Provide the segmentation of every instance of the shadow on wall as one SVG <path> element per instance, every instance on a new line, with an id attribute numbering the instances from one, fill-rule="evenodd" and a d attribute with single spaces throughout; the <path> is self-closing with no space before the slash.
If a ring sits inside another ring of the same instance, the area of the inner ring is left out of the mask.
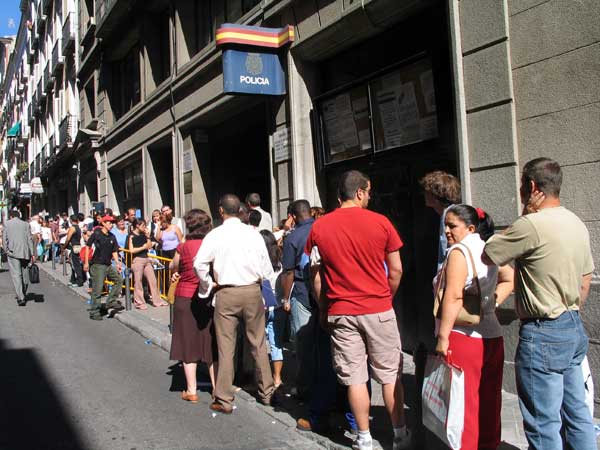
<path id="1" fill-rule="evenodd" d="M 63 403 L 55 390 L 34 350 L 30 349 L 7 349 L 4 341 L 0 339 L 0 359 L 2 366 L 0 373 L 0 449 L 50 449 L 83 450 L 87 447 L 71 421 Z"/>

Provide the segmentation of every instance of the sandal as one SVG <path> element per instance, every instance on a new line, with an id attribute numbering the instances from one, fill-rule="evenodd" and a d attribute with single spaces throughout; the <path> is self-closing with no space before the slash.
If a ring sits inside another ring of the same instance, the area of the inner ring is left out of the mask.
<path id="1" fill-rule="evenodd" d="M 197 403 L 198 401 L 198 395 L 196 394 L 188 394 L 187 391 L 182 391 L 181 395 L 181 399 L 193 403 Z"/>
<path id="2" fill-rule="evenodd" d="M 147 310 L 147 305 L 145 304 L 136 304 L 134 305 L 136 309 L 145 310 Z"/>
<path id="3" fill-rule="evenodd" d="M 164 301 L 162 301 L 158 303 L 153 303 L 153 306 L 156 307 L 164 307 L 169 305 L 170 304 Z"/>

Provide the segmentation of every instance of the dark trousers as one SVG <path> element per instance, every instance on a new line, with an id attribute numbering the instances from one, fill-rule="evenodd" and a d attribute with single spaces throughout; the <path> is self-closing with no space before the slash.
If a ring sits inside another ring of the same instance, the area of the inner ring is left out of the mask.
<path id="1" fill-rule="evenodd" d="M 76 284 L 79 286 L 83 286 L 84 282 L 82 262 L 81 263 L 80 254 L 75 254 L 72 250 L 70 254 L 71 264 L 72 270 L 70 279 L 71 283 Z"/>

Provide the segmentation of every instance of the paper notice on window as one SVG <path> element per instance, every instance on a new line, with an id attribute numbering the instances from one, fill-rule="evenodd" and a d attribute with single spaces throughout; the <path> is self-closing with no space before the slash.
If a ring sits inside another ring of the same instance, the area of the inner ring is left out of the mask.
<path id="1" fill-rule="evenodd" d="M 434 88 L 433 74 L 431 70 L 423 72 L 420 76 L 420 82 L 425 105 L 426 111 L 428 113 L 432 113 L 436 111 L 436 106 Z"/>
<path id="2" fill-rule="evenodd" d="M 324 102 L 322 106 L 323 115 L 331 156 L 359 146 L 359 142 L 352 107 L 350 96 L 349 94 L 341 94 L 334 98 Z"/>
<path id="3" fill-rule="evenodd" d="M 438 136 L 437 118 L 435 114 L 434 115 L 426 117 L 420 120 L 420 125 L 421 139 L 423 140 L 435 138 Z"/>
<path id="4" fill-rule="evenodd" d="M 402 85 L 402 93 L 398 98 L 399 118 L 401 126 L 402 144 L 406 144 L 419 141 L 421 137 L 420 120 L 414 84 L 413 82 L 409 82 Z"/>
<path id="5" fill-rule="evenodd" d="M 378 93 L 378 102 L 379 110 L 384 136 L 385 146 L 386 148 L 398 146 L 402 144 L 402 133 L 397 100 L 397 92 L 393 90 Z"/>

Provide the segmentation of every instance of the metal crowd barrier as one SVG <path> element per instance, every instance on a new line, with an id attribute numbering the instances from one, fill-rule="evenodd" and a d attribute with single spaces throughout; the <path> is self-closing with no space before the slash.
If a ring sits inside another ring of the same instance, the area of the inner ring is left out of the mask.
<path id="1" fill-rule="evenodd" d="M 150 254 L 148 254 L 148 258 L 152 258 L 154 270 L 161 299 L 166 300 L 172 272 L 169 267 L 172 259 Z M 128 311 L 132 309 L 132 293 L 134 289 L 132 265 L 132 255 L 130 251 L 120 247 L 119 252 L 123 269 L 122 275 L 124 280 L 121 287 L 125 290 L 125 309 Z M 63 267 L 63 276 L 67 276 L 67 266 L 69 262 L 66 258 L 66 251 L 62 251 L 60 256 Z M 172 329 L 173 313 L 173 305 L 169 305 L 169 333 Z M 55 257 L 54 252 L 51 252 L 53 269 L 55 269 Z M 112 282 L 106 279 L 104 282 L 105 287 L 113 286 Z"/>
<path id="2" fill-rule="evenodd" d="M 150 254 L 147 257 L 153 260 L 154 271 L 157 281 L 158 289 L 161 299 L 166 300 L 171 278 L 172 272 L 169 267 L 172 259 Z M 125 309 L 128 311 L 132 309 L 132 293 L 134 289 L 132 265 L 133 256 L 129 250 L 123 248 L 119 248 L 119 252 L 123 266 L 123 276 L 124 282 L 122 287 L 125 291 Z M 169 331 L 171 332 L 172 328 L 173 312 L 173 305 L 169 305 Z M 105 286 L 114 284 L 105 279 Z"/>

